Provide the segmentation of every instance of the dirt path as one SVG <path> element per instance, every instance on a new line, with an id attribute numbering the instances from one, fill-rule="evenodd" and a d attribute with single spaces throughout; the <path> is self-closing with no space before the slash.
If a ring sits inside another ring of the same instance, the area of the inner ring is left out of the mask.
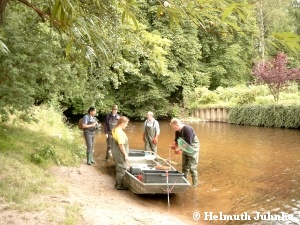
<path id="1" fill-rule="evenodd" d="M 113 176 L 101 172 L 101 165 L 98 164 L 91 166 L 82 163 L 79 168 L 69 167 L 56 167 L 51 169 L 52 173 L 61 184 L 66 187 L 67 193 L 63 195 L 62 194 L 45 196 L 38 196 L 33 200 L 51 206 L 37 211 L 26 209 L 22 211 L 11 210 L 5 205 L 0 203 L 0 224 L 31 224 L 76 224 L 95 225 L 126 224 L 130 225 L 139 224 L 151 225 L 156 224 L 160 224 L 164 225 L 169 224 L 175 225 L 188 224 L 190 223 L 183 218 L 177 218 L 168 213 L 168 209 L 164 210 L 154 204 L 144 201 L 129 191 L 119 191 L 115 190 L 114 185 L 115 181 Z M 75 218 L 72 221 L 72 213 Z"/>
<path id="2" fill-rule="evenodd" d="M 114 189 L 115 182 L 113 177 L 102 173 L 90 166 L 82 165 L 79 170 L 64 168 L 56 168 L 55 174 L 62 174 L 59 176 L 69 183 L 70 193 L 70 201 L 78 202 L 80 205 L 82 216 L 82 220 L 80 224 L 150 224 L 184 224 L 187 223 L 183 221 L 165 213 L 162 215 L 162 210 L 155 207 L 144 204 L 132 197 L 132 193 L 129 191 L 118 191 Z"/>

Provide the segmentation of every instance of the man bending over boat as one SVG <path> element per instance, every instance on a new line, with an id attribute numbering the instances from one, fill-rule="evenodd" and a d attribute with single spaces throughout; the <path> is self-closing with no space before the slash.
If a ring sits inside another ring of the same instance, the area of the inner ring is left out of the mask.
<path id="1" fill-rule="evenodd" d="M 123 185 L 123 179 L 125 175 L 126 165 L 127 160 L 128 162 L 128 155 L 129 151 L 128 140 L 127 136 L 123 130 L 127 127 L 129 120 L 127 117 L 123 116 L 121 117 L 120 117 L 117 123 L 115 128 L 112 131 L 112 135 L 113 139 L 111 148 L 113 157 L 115 161 L 116 165 L 116 184 L 115 186 L 117 190 L 127 190 L 128 188 Z"/>
<path id="2" fill-rule="evenodd" d="M 197 172 L 200 143 L 192 127 L 187 125 L 182 124 L 180 120 L 176 118 L 173 118 L 170 124 L 172 128 L 175 132 L 175 141 L 170 147 L 176 151 L 174 152 L 178 154 L 182 152 L 182 172 L 183 172 L 186 179 L 189 171 L 191 172 L 192 179 L 192 183 L 193 187 L 199 186 L 198 185 L 198 170 Z"/>

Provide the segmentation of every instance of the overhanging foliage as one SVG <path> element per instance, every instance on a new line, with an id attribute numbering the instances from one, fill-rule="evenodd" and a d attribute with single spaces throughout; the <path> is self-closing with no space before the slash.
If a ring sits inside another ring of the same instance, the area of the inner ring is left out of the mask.
<path id="1" fill-rule="evenodd" d="M 70 110 L 74 113 L 83 113 L 91 105 L 95 105 L 101 114 L 108 112 L 112 104 L 119 104 L 123 113 L 130 116 L 141 117 L 149 110 L 155 111 L 157 115 L 167 116 L 174 115 L 183 104 L 184 93 L 192 92 L 196 89 L 204 87 L 214 90 L 221 86 L 228 87 L 245 83 L 251 79 L 250 69 L 254 59 L 258 56 L 256 41 L 257 29 L 254 6 L 243 2 L 196 0 L 187 2 L 173 1 L 166 5 L 164 1 L 144 1 L 140 0 L 116 1 L 104 1 L 98 0 L 80 1 L 60 0 L 38 1 L 15 0 L 2 7 L 3 19 L 0 36 L 0 65 L 1 69 L 0 80 L 0 98 L 1 112 L 12 113 L 15 108 L 26 109 L 33 104 L 39 104 L 50 101 Z M 214 95 L 209 95 L 200 101 L 214 99 Z M 293 61 L 297 65 L 297 57 Z"/>

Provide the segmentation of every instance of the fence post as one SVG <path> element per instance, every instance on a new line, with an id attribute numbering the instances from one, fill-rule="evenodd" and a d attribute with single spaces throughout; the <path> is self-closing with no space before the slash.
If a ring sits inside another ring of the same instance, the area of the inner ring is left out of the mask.
<path id="1" fill-rule="evenodd" d="M 227 122 L 228 115 L 227 110 L 226 108 L 204 108 L 206 109 L 201 108 L 200 109 L 196 109 L 196 110 L 192 112 L 192 116 L 198 118 L 202 119 L 200 120 L 205 120 L 213 122 Z"/>

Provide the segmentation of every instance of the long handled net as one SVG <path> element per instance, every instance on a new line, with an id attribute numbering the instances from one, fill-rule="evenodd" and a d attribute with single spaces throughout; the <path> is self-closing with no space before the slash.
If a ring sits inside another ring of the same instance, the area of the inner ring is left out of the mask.
<path id="1" fill-rule="evenodd" d="M 178 146 L 181 147 L 179 148 L 185 152 L 190 153 L 194 153 L 195 151 L 192 146 L 191 146 L 187 143 L 181 138 L 181 137 L 177 139 Z"/>

